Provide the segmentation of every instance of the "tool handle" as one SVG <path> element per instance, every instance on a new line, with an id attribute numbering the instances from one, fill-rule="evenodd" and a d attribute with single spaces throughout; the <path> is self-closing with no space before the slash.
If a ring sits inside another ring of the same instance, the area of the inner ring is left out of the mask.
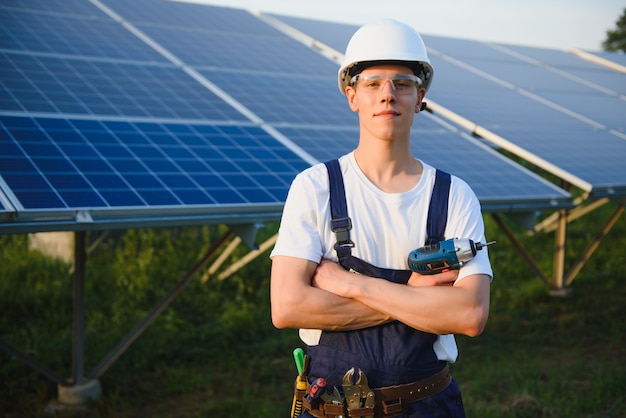
<path id="1" fill-rule="evenodd" d="M 293 355 L 296 365 L 298 373 L 298 375 L 302 375 L 304 369 L 304 365 L 305 355 L 304 350 L 301 348 L 297 348 L 293 350 Z"/>
<path id="2" fill-rule="evenodd" d="M 303 399 L 307 391 L 308 384 L 306 378 L 298 376 L 295 382 L 294 393 L 290 418 L 296 418 L 302 415 L 304 411 L 303 404 Z"/>
<path id="3" fill-rule="evenodd" d="M 297 400 L 297 399 L 294 395 L 292 406 L 290 418 L 295 418 L 300 417 L 303 413 L 303 404 L 302 400 Z"/>
<path id="4" fill-rule="evenodd" d="M 301 348 L 296 348 L 293 353 L 294 358 L 298 372 L 295 383 L 294 392 L 290 418 L 296 418 L 302 415 L 304 411 L 303 402 L 303 398 L 305 397 L 308 387 L 308 383 L 306 375 L 310 360 L 310 356 L 306 355 Z"/>

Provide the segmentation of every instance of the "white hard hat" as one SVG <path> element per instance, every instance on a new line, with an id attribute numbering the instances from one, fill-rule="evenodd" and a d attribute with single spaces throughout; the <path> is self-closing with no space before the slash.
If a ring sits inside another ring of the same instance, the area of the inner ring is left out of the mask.
<path id="1" fill-rule="evenodd" d="M 343 62 L 338 73 L 338 83 L 341 93 L 345 95 L 345 89 L 353 76 L 369 66 L 382 63 L 397 63 L 412 68 L 415 74 L 422 79 L 422 86 L 427 92 L 431 84 L 434 71 L 428 58 L 426 48 L 420 35 L 410 26 L 401 22 L 390 19 L 385 19 L 377 22 L 365 25 L 358 29 L 351 38 L 347 46 Z"/>

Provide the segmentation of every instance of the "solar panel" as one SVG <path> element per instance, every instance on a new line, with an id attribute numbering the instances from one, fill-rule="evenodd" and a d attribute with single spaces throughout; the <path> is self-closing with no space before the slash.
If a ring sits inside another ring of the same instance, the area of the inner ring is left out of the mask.
<path id="1" fill-rule="evenodd" d="M 343 54 L 345 50 L 347 43 L 358 27 L 354 25 L 301 18 L 271 14 L 266 15 L 281 21 L 327 46 Z"/>
<path id="2" fill-rule="evenodd" d="M 625 126 L 626 102 L 618 97 L 583 84 L 551 70 L 523 62 L 516 63 L 507 55 L 496 61 L 493 55 L 489 60 L 479 63 L 479 59 L 450 59 L 439 53 L 433 53 L 431 59 L 437 71 L 438 87 L 434 86 L 430 94 L 434 101 L 506 140 L 497 144 L 513 150 L 513 144 L 523 149 L 522 156 L 532 162 L 561 177 L 596 196 L 623 194 L 626 190 L 626 180 L 623 169 L 623 160 L 626 155 Z M 476 48 L 479 56 L 486 59 L 489 47 Z M 466 41 L 465 49 L 467 56 L 471 55 L 470 41 Z M 596 71 L 610 71 L 603 68 Z"/>
<path id="3" fill-rule="evenodd" d="M 67 0 L 63 1 L 39 0 L 3 0 L 1 6 L 4 10 L 13 9 L 32 10 L 46 15 L 61 13 L 59 14 L 90 16 L 102 16 L 102 13 L 97 10 L 91 2 L 83 0 Z"/>
<path id="4" fill-rule="evenodd" d="M 197 29 L 209 31 L 215 33 L 231 33 L 246 34 L 258 36 L 277 36 L 277 31 L 267 25 L 250 13 L 241 9 L 203 5 L 176 1 L 136 0 L 131 1 L 121 0 L 106 0 L 102 2 L 113 11 L 127 21 L 140 25 L 142 28 L 150 26 L 169 27 L 175 27 L 182 30 L 182 33 L 187 33 L 187 29 Z"/>
<path id="5" fill-rule="evenodd" d="M 483 78 L 490 77 L 498 83 L 508 83 L 513 89 L 549 102 L 552 106 L 560 106 L 611 129 L 626 133 L 626 94 L 625 75 L 583 60 L 565 52 L 536 48 L 503 46 L 472 41 L 455 41 L 447 39 L 444 43 L 437 37 L 426 37 L 426 42 L 432 45 L 440 67 L 447 71 L 446 65 L 452 63 L 469 76 L 472 71 L 481 71 Z M 451 61 L 448 57 L 454 57 Z"/>
<path id="6" fill-rule="evenodd" d="M 147 0 L 132 1 L 109 0 L 102 2 L 76 2 L 53 8 L 54 2 L 33 1 L 2 4 L 3 19 L 12 35 L 0 42 L 0 186 L 5 189 L 4 210 L 19 213 L 16 229 L 73 229 L 120 227 L 130 224 L 157 225 L 196 222 L 224 222 L 233 218 L 277 220 L 292 177 L 313 162 L 336 157 L 354 148 L 354 130 L 359 123 L 336 88 L 336 62 L 247 12 L 234 9 Z M 490 210 L 517 211 L 569 205 L 569 195 L 504 159 L 471 138 L 425 114 L 416 130 L 415 153 L 426 161 L 460 175 L 480 191 L 480 197 Z M 456 159 L 438 152 L 438 146 L 449 149 L 452 143 L 459 162 L 467 155 L 490 162 L 489 174 L 451 161 Z M 335 30 L 348 36 L 354 27 L 329 24 L 322 26 L 327 37 Z M 504 187 L 493 179 L 495 173 L 520 188 Z M 322 135 L 330 142 L 323 146 Z"/>
<path id="7" fill-rule="evenodd" d="M 247 107 L 265 121 L 274 124 L 288 123 L 293 124 L 308 124 L 342 126 L 354 126 L 358 123 L 356 115 L 348 108 L 344 98 L 337 89 L 335 77 L 319 75 L 313 76 L 290 75 L 258 73 L 251 75 L 238 74 L 232 72 L 202 71 L 200 72 L 241 103 L 245 103 Z M 323 62 L 323 57 L 318 59 Z"/>
<path id="8" fill-rule="evenodd" d="M 448 172 L 458 175 L 468 182 L 477 195 L 485 212 L 505 212 L 512 210 L 546 208 L 546 201 L 555 207 L 565 206 L 569 201 L 569 195 L 559 188 L 523 169 L 466 134 L 454 130 L 436 118 L 425 113 L 417 117 L 412 134 L 411 152 L 418 158 L 429 164 Z M 359 132 L 356 126 L 352 128 L 332 128 L 316 127 L 280 128 L 282 133 L 319 160 L 324 161 L 352 151 L 358 143 Z"/>
<path id="9" fill-rule="evenodd" d="M 291 39 L 277 32 L 272 36 L 268 35 L 262 36 L 246 33 L 209 31 L 205 30 L 178 28 L 166 28 L 155 26 L 138 26 L 149 36 L 189 65 L 197 67 L 227 68 L 241 71 L 244 77 L 250 73 L 293 74 L 317 76 L 321 73 L 330 72 L 336 67 L 333 63 Z"/>
<path id="10" fill-rule="evenodd" d="M 496 145 L 512 150 L 528 160 L 597 196 L 623 194 L 626 180 L 622 166 L 626 153 L 626 103 L 624 75 L 558 50 L 502 45 L 422 34 L 435 70 L 435 79 L 427 98 L 469 121 L 467 128 L 477 125 L 500 137 Z M 316 39 L 326 39 L 326 44 L 342 53 L 355 27 L 351 25 L 331 24 L 303 19 L 272 15 L 276 19 L 288 24 Z"/>
<path id="11" fill-rule="evenodd" d="M 578 57 L 569 53 L 547 49 L 516 46 L 506 46 L 503 52 L 510 53 L 519 54 L 520 59 L 529 60 L 529 62 L 537 61 L 547 70 L 556 72 L 566 78 L 576 81 L 582 85 L 588 85 L 591 87 L 599 86 L 608 89 L 605 93 L 611 95 L 616 93 L 619 95 L 626 95 L 626 86 L 624 82 L 624 74 Z M 619 57 L 624 55 L 622 54 L 605 52 L 596 54 L 596 55 L 615 62 L 619 62 Z"/>
<path id="12" fill-rule="evenodd" d="M 192 119 L 245 120 L 244 116 L 230 106 L 224 106 L 224 101 L 205 88 L 199 87 L 198 83 L 180 69 L 170 64 L 136 63 L 92 60 L 6 53 L 0 53 L 0 104 L 3 110 L 65 114 L 81 114 L 111 116 Z"/>
<path id="13" fill-rule="evenodd" d="M 0 174 L 16 198 L 15 207 L 34 217 L 50 213 L 69 222 L 75 220 L 77 210 L 86 210 L 94 220 L 109 216 L 106 212 L 114 209 L 121 215 L 132 216 L 133 210 L 141 210 L 145 217 L 149 209 L 166 217 L 174 208 L 178 214 L 195 214 L 198 207 L 219 206 L 221 211 L 248 212 L 248 206 L 257 206 L 256 211 L 278 213 L 292 177 L 307 166 L 300 158 L 287 150 L 259 127 L 206 124 L 186 124 L 45 118 L 10 117 L 4 116 L 0 118 L 2 140 L 0 144 Z"/>
<path id="14" fill-rule="evenodd" d="M 137 61 L 151 61 L 167 63 L 166 59 L 151 48 L 147 48 L 144 42 L 126 30 L 120 30 L 120 25 L 111 19 L 91 4 L 83 1 L 82 5 L 88 5 L 95 16 L 88 16 L 73 14 L 43 13 L 27 9 L 3 9 L 0 15 L 0 49 L 6 49 L 14 51 L 27 51 L 31 53 L 51 54 L 107 58 Z"/>

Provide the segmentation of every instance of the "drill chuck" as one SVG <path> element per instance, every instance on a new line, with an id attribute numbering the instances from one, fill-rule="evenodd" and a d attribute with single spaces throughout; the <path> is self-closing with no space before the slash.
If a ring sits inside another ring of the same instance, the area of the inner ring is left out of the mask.
<path id="1" fill-rule="evenodd" d="M 479 242 L 475 242 L 470 239 L 463 239 L 453 238 L 434 244 L 421 247 L 413 251 L 409 254 L 408 261 L 409 269 L 414 272 L 424 275 L 428 275 L 440 273 L 444 271 L 458 269 L 475 256 L 479 250 L 496 242 L 494 241 L 483 244 Z"/>

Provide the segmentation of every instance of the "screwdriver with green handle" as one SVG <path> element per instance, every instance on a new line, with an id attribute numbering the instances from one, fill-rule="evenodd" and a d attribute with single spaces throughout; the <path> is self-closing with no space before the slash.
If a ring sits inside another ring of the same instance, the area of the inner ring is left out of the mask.
<path id="1" fill-rule="evenodd" d="M 295 382 L 294 394 L 291 411 L 291 418 L 297 418 L 303 414 L 303 404 L 302 399 L 307 389 L 308 384 L 306 374 L 310 357 L 304 354 L 304 351 L 300 348 L 296 348 L 293 352 L 294 359 L 297 367 L 298 375 Z M 302 396 L 298 396 L 298 391 L 302 391 Z"/>
<path id="2" fill-rule="evenodd" d="M 295 361 L 298 373 L 300 376 L 303 372 L 304 361 L 305 357 L 304 350 L 301 348 L 295 348 L 293 352 L 293 356 Z"/>

